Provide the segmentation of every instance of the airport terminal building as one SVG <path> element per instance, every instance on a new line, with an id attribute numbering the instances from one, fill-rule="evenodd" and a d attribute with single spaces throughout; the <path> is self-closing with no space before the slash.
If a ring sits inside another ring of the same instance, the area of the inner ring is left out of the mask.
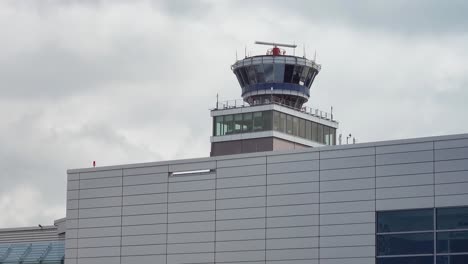
<path id="1" fill-rule="evenodd" d="M 204 263 L 275 264 L 468 264 L 468 134 L 354 144 L 339 144 L 336 133 L 338 125 L 332 114 L 303 108 L 303 103 L 308 99 L 310 86 L 321 67 L 314 61 L 287 55 L 275 45 L 265 56 L 248 57 L 232 65 L 243 91 L 244 103 L 218 103 L 211 113 L 213 120 L 213 134 L 211 138 L 211 157 L 69 170 L 68 174 L 66 219 L 57 220 L 54 226 L 32 228 L 0 229 L 0 263 L 133 264 L 200 264 Z"/>

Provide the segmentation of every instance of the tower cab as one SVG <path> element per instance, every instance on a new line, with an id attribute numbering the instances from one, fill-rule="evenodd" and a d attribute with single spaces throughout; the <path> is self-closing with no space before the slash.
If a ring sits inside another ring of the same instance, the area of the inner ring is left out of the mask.
<path id="1" fill-rule="evenodd" d="M 286 55 L 286 51 L 279 47 L 290 48 L 296 48 L 296 45 L 262 42 L 257 41 L 256 44 L 273 46 L 264 55 L 250 56 L 236 62 L 230 67 L 236 76 L 242 90 L 241 94 L 243 99 L 217 103 L 215 108 L 210 111 L 213 118 L 213 135 L 211 139 L 211 156 L 267 151 L 336 145 L 336 131 L 338 124 L 332 114 L 304 106 L 310 97 L 310 87 L 322 67 L 313 60 L 302 57 Z"/>

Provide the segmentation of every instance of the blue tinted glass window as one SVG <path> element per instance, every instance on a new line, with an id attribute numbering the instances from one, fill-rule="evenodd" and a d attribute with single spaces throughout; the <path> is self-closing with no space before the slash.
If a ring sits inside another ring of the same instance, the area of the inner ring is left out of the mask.
<path id="1" fill-rule="evenodd" d="M 266 82 L 274 82 L 273 65 L 274 64 L 264 64 L 263 67 L 265 79 Z"/>
<path id="2" fill-rule="evenodd" d="M 386 232 L 414 231 L 433 230 L 433 209 L 419 209 L 417 210 L 406 210 L 398 211 L 378 212 L 377 217 L 377 232 L 381 233 Z"/>
<path id="3" fill-rule="evenodd" d="M 261 64 L 253 66 L 255 67 L 256 78 L 258 83 L 264 83 L 265 81 L 265 77 L 263 67 L 263 65 Z"/>
<path id="4" fill-rule="evenodd" d="M 437 253 L 455 253 L 468 252 L 468 231 L 462 231 L 458 232 L 437 232 Z"/>
<path id="5" fill-rule="evenodd" d="M 294 68 L 292 80 L 292 83 L 299 84 L 300 79 L 302 74 L 303 68 L 303 66 L 298 65 L 297 64 Z"/>
<path id="6" fill-rule="evenodd" d="M 249 82 L 248 75 L 245 68 L 239 68 L 240 76 L 241 76 L 244 83 L 244 85 L 249 85 Z"/>
<path id="7" fill-rule="evenodd" d="M 468 262 L 468 255 L 451 255 L 449 256 L 437 256 L 436 261 L 437 264 L 467 264 Z"/>
<path id="8" fill-rule="evenodd" d="M 314 74 L 315 70 L 313 70 L 312 67 L 308 73 L 305 83 L 305 86 L 310 87 L 313 74 Z"/>
<path id="9" fill-rule="evenodd" d="M 243 86 L 245 85 L 241 75 L 240 74 L 239 69 L 236 69 L 234 72 L 236 76 L 241 87 L 245 87 Z"/>
<path id="10" fill-rule="evenodd" d="M 251 66 L 246 68 L 246 71 L 248 75 L 249 80 L 249 84 L 256 84 L 257 82 L 256 77 L 255 66 Z"/>
<path id="11" fill-rule="evenodd" d="M 377 260 L 377 264 L 432 264 L 433 262 L 433 256 L 422 256 L 418 257 L 399 257 L 379 258 Z"/>
<path id="12" fill-rule="evenodd" d="M 421 254 L 432 254 L 434 249 L 433 234 L 432 232 L 428 233 L 422 233 L 402 234 L 377 235 L 377 253 L 379 256 L 386 255 L 398 255 Z"/>
<path id="13" fill-rule="evenodd" d="M 305 67 L 304 65 L 303 70 L 304 71 L 302 71 L 300 80 L 299 84 L 301 85 L 305 85 L 306 81 L 309 71 L 310 68 L 309 67 Z"/>
<path id="14" fill-rule="evenodd" d="M 275 64 L 274 67 L 274 81 L 280 83 L 282 83 L 284 78 L 285 65 L 283 64 Z"/>
<path id="15" fill-rule="evenodd" d="M 459 229 L 468 228 L 468 207 L 457 207 L 455 208 L 443 208 L 437 209 L 437 230 L 452 229 Z"/>
<path id="16" fill-rule="evenodd" d="M 284 82 L 287 83 L 291 83 L 292 81 L 293 73 L 294 69 L 294 65 L 286 64 L 285 67 Z"/>

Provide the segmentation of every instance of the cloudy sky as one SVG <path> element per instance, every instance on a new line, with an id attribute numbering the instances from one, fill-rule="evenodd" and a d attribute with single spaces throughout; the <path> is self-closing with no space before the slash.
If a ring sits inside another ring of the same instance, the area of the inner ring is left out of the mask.
<path id="1" fill-rule="evenodd" d="M 352 133 L 359 142 L 462 133 L 468 132 L 467 112 L 468 88 L 468 1 L 439 1 L 424 0 L 404 1 L 215 1 L 47 1 L 0 0 L 0 144 L 0 227 L 47 224 L 65 215 L 66 169 L 88 167 L 96 160 L 98 166 L 205 156 L 209 155 L 210 113 L 218 92 L 221 100 L 240 98 L 240 89 L 229 67 L 235 60 L 236 51 L 243 57 L 245 45 L 251 54 L 263 54 L 266 47 L 252 45 L 255 40 L 273 41 L 300 44 L 296 54 L 302 55 L 303 45 L 309 58 L 315 51 L 322 69 L 313 86 L 309 106 L 326 110 L 333 106 L 336 119 L 340 121 L 341 133 Z"/>

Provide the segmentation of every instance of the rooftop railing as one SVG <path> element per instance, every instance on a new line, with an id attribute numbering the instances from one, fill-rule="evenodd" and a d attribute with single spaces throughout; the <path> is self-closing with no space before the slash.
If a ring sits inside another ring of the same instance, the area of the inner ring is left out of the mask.
<path id="1" fill-rule="evenodd" d="M 294 110 L 299 111 L 302 113 L 310 115 L 319 118 L 337 123 L 334 119 L 333 113 L 326 112 L 318 109 L 312 108 L 307 106 L 303 106 L 299 109 L 283 103 L 279 100 L 272 99 L 271 101 L 257 101 L 251 104 L 247 103 L 241 99 L 223 101 L 221 102 L 217 102 L 215 108 L 210 110 L 223 110 L 236 108 L 251 107 L 263 105 L 267 105 L 274 104 Z"/>

